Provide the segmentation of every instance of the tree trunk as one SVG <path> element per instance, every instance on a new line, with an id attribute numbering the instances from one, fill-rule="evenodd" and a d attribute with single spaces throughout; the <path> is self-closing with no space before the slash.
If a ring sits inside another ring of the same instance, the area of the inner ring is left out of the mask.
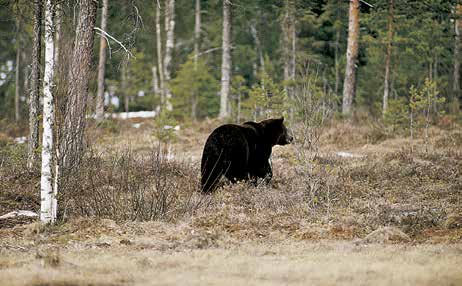
<path id="1" fill-rule="evenodd" d="M 169 81 L 171 80 L 171 66 L 172 54 L 174 46 L 174 38 L 175 16 L 175 0 L 166 0 L 165 24 L 166 38 L 166 48 L 164 61 L 165 91 L 165 105 L 167 110 L 171 111 L 172 109 L 171 98 L 172 96 L 169 85 Z"/>
<path id="2" fill-rule="evenodd" d="M 199 53 L 200 40 L 201 28 L 201 11 L 200 0 L 196 0 L 195 5 L 195 19 L 194 40 L 194 69 L 197 73 L 197 68 Z M 198 95 L 195 93 L 192 94 L 191 103 L 191 117 L 193 121 L 197 121 L 197 99 Z"/>
<path id="3" fill-rule="evenodd" d="M 340 66 L 339 55 L 340 35 L 340 31 L 338 30 L 336 31 L 335 46 L 335 85 L 334 90 L 335 88 L 335 94 L 338 95 L 339 86 L 340 82 Z"/>
<path id="4" fill-rule="evenodd" d="M 350 114 L 351 110 L 351 106 L 356 93 L 356 66 L 358 54 L 359 25 L 359 0 L 350 0 L 349 9 L 349 22 L 348 35 L 347 54 L 346 69 L 344 82 L 343 97 L 342 113 L 346 115 Z"/>
<path id="5" fill-rule="evenodd" d="M 286 83 L 284 88 L 286 93 L 289 98 L 293 98 L 294 94 L 293 88 L 288 83 L 295 79 L 296 43 L 296 35 L 295 26 L 294 11 L 295 9 L 293 0 L 287 0 L 284 2 L 285 8 L 285 12 L 284 17 L 282 23 L 283 43 L 282 41 L 283 49 L 283 72 L 284 80 Z"/>
<path id="6" fill-rule="evenodd" d="M 20 22 L 19 18 L 20 16 L 18 14 L 16 21 L 16 52 L 15 73 L 15 98 L 14 102 L 15 110 L 15 121 L 19 121 L 20 119 L 20 87 L 19 89 L 20 83 L 20 65 L 21 67 L 20 60 L 21 49 L 20 30 Z"/>
<path id="7" fill-rule="evenodd" d="M 40 218 L 42 223 L 52 223 L 56 221 L 57 205 L 56 197 L 58 189 L 53 190 L 52 183 L 52 163 L 54 114 L 54 98 L 52 93 L 53 87 L 54 61 L 54 53 L 53 30 L 54 25 L 53 21 L 52 0 L 46 0 L 45 13 L 45 67 L 43 85 L 44 92 L 43 105 L 43 136 L 41 176 L 41 207 Z"/>
<path id="8" fill-rule="evenodd" d="M 159 73 L 159 83 L 160 89 L 161 103 L 162 107 L 164 106 L 165 102 L 165 94 L 164 73 L 163 64 L 162 43 L 161 29 L 160 20 L 160 9 L 158 0 L 154 0 L 154 3 L 156 11 L 156 15 L 155 19 L 156 23 L 155 27 L 156 31 L 157 53 L 157 59 L 158 67 L 157 69 Z"/>
<path id="9" fill-rule="evenodd" d="M 129 111 L 129 94 L 127 91 L 127 81 L 128 77 L 127 68 L 128 62 L 124 62 L 122 65 L 121 72 L 121 87 L 123 91 L 124 109 L 124 110 L 127 114 Z"/>
<path id="10" fill-rule="evenodd" d="M 36 165 L 38 158 L 37 150 L 39 146 L 39 111 L 40 73 L 41 45 L 41 32 L 42 10 L 42 0 L 34 0 L 34 12 L 33 35 L 32 59 L 31 68 L 31 85 L 29 99 L 29 129 L 28 152 L 27 168 L 31 169 Z"/>
<path id="11" fill-rule="evenodd" d="M 455 15 L 454 27 L 455 31 L 454 45 L 453 66 L 454 64 L 453 76 L 452 99 L 450 103 L 450 111 L 454 114 L 458 114 L 460 109 L 460 60 L 460 35 L 462 28 L 462 4 L 456 4 Z"/>
<path id="12" fill-rule="evenodd" d="M 79 4 L 80 8 L 74 44 L 74 48 L 69 69 L 69 75 L 68 77 L 69 85 L 67 93 L 67 102 L 64 123 L 65 133 L 62 142 L 63 149 L 59 150 L 63 156 L 63 168 L 68 169 L 79 164 L 83 150 L 83 140 L 85 125 L 85 117 L 90 76 L 91 61 L 92 57 L 94 36 L 94 27 L 96 18 L 97 6 L 97 2 L 92 0 L 80 0 Z"/>
<path id="13" fill-rule="evenodd" d="M 264 58 L 263 56 L 263 52 L 260 40 L 256 27 L 256 24 L 253 20 L 250 24 L 250 29 L 252 36 L 254 39 L 256 50 L 258 57 L 261 71 L 264 72 L 265 68 Z"/>
<path id="14" fill-rule="evenodd" d="M 54 65 L 58 71 L 59 69 L 60 71 L 60 54 L 61 50 L 60 48 L 61 44 L 62 32 L 62 26 L 63 16 L 62 5 L 61 1 L 54 1 L 56 2 L 52 4 L 55 5 L 54 11 L 55 15 L 54 17 L 55 29 L 55 38 L 54 59 Z"/>
<path id="15" fill-rule="evenodd" d="M 100 121 L 104 119 L 104 91 L 105 73 L 106 51 L 106 44 L 107 46 L 106 39 L 101 35 L 100 42 L 99 60 L 98 69 L 98 86 L 96 100 L 96 121 Z M 108 0 L 103 0 L 102 14 L 101 19 L 101 30 L 106 31 L 107 24 L 108 4 Z"/>
<path id="16" fill-rule="evenodd" d="M 151 69 L 152 73 L 152 89 L 153 93 L 157 96 L 159 93 L 158 75 L 157 74 L 157 68 L 154 64 Z"/>
<path id="17" fill-rule="evenodd" d="M 231 4 L 230 0 L 223 0 L 223 23 L 222 46 L 222 56 L 221 79 L 221 93 L 219 117 L 222 119 L 228 117 L 229 113 L 228 106 L 228 100 L 230 88 L 231 62 L 230 46 L 231 28 L 231 17 L 230 13 L 231 8 Z"/>
<path id="18" fill-rule="evenodd" d="M 384 89 L 383 102 L 383 111 L 382 109 L 383 114 L 385 114 L 387 110 L 388 106 L 388 100 L 390 92 L 390 66 L 392 50 L 393 32 L 393 24 L 394 16 L 393 12 L 394 6 L 394 0 L 389 0 L 389 4 L 388 25 L 387 46 L 386 50 L 385 69 Z"/>

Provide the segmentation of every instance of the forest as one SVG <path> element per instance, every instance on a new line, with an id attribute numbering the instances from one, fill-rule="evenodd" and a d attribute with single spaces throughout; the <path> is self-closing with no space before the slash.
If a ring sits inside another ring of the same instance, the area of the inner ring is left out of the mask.
<path id="1" fill-rule="evenodd" d="M 167 284 L 218 285 L 238 284 L 267 285 L 338 285 L 378 284 L 383 285 L 458 285 L 462 279 L 462 203 L 462 101 L 460 67 L 461 57 L 462 1 L 456 0 L 33 0 L 0 0 L 0 281 L 9 281 L 6 285 L 163 285 Z M 272 177 L 251 181 L 219 180 L 215 192 L 201 192 L 201 159 L 208 136 L 222 124 L 256 124 L 282 117 L 289 141 L 274 147 L 265 165 Z"/>

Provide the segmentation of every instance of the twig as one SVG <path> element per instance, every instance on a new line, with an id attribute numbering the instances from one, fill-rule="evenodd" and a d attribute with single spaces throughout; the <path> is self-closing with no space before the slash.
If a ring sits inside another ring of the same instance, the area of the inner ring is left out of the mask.
<path id="1" fill-rule="evenodd" d="M 374 6 L 367 2 L 363 0 L 359 0 L 360 2 L 370 7 L 371 8 L 375 7 Z"/>
<path id="2" fill-rule="evenodd" d="M 122 43 L 105 31 L 101 29 L 98 27 L 94 27 L 94 29 L 100 32 L 106 36 L 113 40 L 118 44 L 125 50 L 128 55 L 134 58 L 136 58 Z"/>

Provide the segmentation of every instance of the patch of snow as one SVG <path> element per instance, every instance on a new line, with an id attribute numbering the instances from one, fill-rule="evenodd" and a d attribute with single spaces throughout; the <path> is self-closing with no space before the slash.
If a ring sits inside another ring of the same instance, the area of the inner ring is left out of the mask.
<path id="1" fill-rule="evenodd" d="M 137 129 L 141 127 L 140 126 L 143 124 L 141 123 L 136 123 L 132 124 L 132 127 Z"/>
<path id="2" fill-rule="evenodd" d="M 163 129 L 164 128 L 166 130 L 172 129 L 176 131 L 179 131 L 180 129 L 180 125 L 173 126 L 169 125 L 164 125 Z"/>
<path id="3" fill-rule="evenodd" d="M 23 136 L 24 137 L 18 137 L 14 139 L 14 142 L 18 144 L 23 144 L 27 141 L 27 137 Z"/>
<path id="4" fill-rule="evenodd" d="M 365 155 L 354 154 L 347 152 L 339 151 L 341 152 L 337 152 L 336 155 L 340 157 L 347 158 L 363 158 L 364 156 Z"/>
<path id="5" fill-rule="evenodd" d="M 34 212 L 26 210 L 19 210 L 17 211 L 13 211 L 1 216 L 0 215 L 0 219 L 4 219 L 16 217 L 20 216 L 31 217 L 38 217 L 38 214 Z"/>

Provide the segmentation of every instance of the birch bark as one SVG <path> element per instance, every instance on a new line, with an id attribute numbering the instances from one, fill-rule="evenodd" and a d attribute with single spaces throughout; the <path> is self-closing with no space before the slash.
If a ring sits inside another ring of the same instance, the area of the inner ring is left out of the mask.
<path id="1" fill-rule="evenodd" d="M 154 0 L 154 3 L 156 11 L 155 21 L 156 21 L 155 27 L 156 31 L 157 53 L 157 58 L 159 77 L 159 84 L 160 90 L 161 102 L 162 108 L 165 104 L 165 91 L 163 62 L 162 45 L 161 25 L 160 22 L 160 3 L 156 2 L 159 0 Z"/>
<path id="2" fill-rule="evenodd" d="M 41 177 L 41 206 L 40 219 L 42 223 L 53 223 L 56 219 L 56 214 L 57 202 L 56 197 L 58 189 L 53 190 L 52 183 L 52 161 L 53 139 L 54 113 L 54 98 L 52 93 L 53 85 L 54 63 L 54 53 L 53 30 L 54 26 L 52 14 L 52 0 L 46 0 L 45 7 L 45 67 L 43 85 L 44 92 L 43 105 L 43 131 Z"/>
<path id="3" fill-rule="evenodd" d="M 228 106 L 228 100 L 230 88 L 231 62 L 230 45 L 231 23 L 231 14 L 230 9 L 231 4 L 230 0 L 223 0 L 223 23 L 222 46 L 222 57 L 221 80 L 220 105 L 219 118 L 223 119 L 228 117 L 229 113 Z"/>
<path id="4" fill-rule="evenodd" d="M 384 90 L 383 101 L 383 107 L 382 111 L 384 115 L 385 114 L 387 110 L 388 106 L 388 101 L 390 89 L 390 67 L 392 50 L 393 30 L 393 22 L 394 18 L 393 14 L 394 4 L 394 0 L 389 0 L 389 9 L 388 22 L 387 45 L 386 53 L 385 68 Z"/>
<path id="5" fill-rule="evenodd" d="M 173 108 L 171 103 L 171 99 L 172 95 L 169 85 L 169 81 L 171 80 L 171 68 L 172 54 L 174 46 L 174 38 L 175 16 L 175 0 L 166 0 L 165 23 L 166 39 L 165 52 L 164 65 L 165 87 L 164 85 L 165 91 L 165 106 L 168 111 L 171 111 Z"/>

